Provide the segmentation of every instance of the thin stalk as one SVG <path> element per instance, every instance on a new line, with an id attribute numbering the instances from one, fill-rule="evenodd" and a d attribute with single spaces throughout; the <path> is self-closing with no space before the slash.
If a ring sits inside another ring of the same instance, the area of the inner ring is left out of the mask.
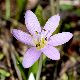
<path id="1" fill-rule="evenodd" d="M 54 0 L 50 0 L 51 7 L 51 11 L 52 15 L 55 15 L 55 11 Z"/>
<path id="2" fill-rule="evenodd" d="M 6 19 L 8 20 L 10 17 L 10 0 L 5 0 L 6 8 Z"/>
<path id="3" fill-rule="evenodd" d="M 36 80 L 39 80 L 40 78 L 41 71 L 43 59 L 43 52 L 40 57 L 39 64 L 38 72 L 37 73 Z"/>
<path id="4" fill-rule="evenodd" d="M 59 14 L 60 11 L 59 6 L 60 8 L 59 4 L 59 0 L 57 0 L 57 7 L 56 5 L 57 9 L 56 13 Z"/>

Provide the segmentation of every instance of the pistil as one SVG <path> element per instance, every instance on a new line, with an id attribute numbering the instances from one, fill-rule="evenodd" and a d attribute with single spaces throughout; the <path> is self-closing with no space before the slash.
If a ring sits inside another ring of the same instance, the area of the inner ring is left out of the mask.
<path id="1" fill-rule="evenodd" d="M 40 34 L 36 31 L 35 30 L 36 36 L 34 39 L 35 47 L 39 50 L 45 47 L 46 46 L 48 41 L 46 36 L 45 35 L 45 31 L 47 30 L 43 29 L 44 30 L 40 33 L 42 34 Z M 32 37 L 32 36 L 31 35 L 31 37 Z"/>

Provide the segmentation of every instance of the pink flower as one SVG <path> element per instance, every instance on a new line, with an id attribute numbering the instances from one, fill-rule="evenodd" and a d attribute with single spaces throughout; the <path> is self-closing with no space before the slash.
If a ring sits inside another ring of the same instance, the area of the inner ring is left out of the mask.
<path id="1" fill-rule="evenodd" d="M 51 35 L 56 29 L 58 27 L 60 19 L 60 16 L 58 14 L 51 17 L 46 23 L 41 33 L 41 29 L 40 24 L 36 16 L 32 11 L 28 10 L 27 10 L 25 14 L 25 23 L 27 28 L 31 34 L 31 35 L 28 34 L 20 30 L 14 29 L 11 31 L 14 37 L 18 40 L 26 44 L 27 44 L 32 46 L 34 46 L 29 49 L 28 50 L 25 55 L 23 59 L 22 64 L 24 68 L 28 68 L 32 66 L 39 58 L 40 57 L 42 52 L 49 58 L 53 60 L 59 60 L 60 58 L 60 54 L 58 50 L 54 47 L 52 46 L 57 46 L 63 44 L 67 42 L 72 38 L 73 34 L 69 32 L 64 32 L 56 34 L 52 36 Z"/>

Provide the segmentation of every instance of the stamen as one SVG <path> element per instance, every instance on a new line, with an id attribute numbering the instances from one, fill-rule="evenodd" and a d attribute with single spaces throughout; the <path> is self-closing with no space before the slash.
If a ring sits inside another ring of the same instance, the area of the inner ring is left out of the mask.
<path id="1" fill-rule="evenodd" d="M 45 34 L 46 30 L 44 28 L 41 33 L 39 31 L 39 33 L 36 31 L 35 31 L 37 35 L 36 34 L 35 41 L 35 47 L 39 50 L 43 48 L 47 45 L 48 41 L 47 43 L 48 39 L 47 36 L 45 35 L 47 35 L 49 31 L 47 31 L 47 34 Z"/>
<path id="2" fill-rule="evenodd" d="M 47 31 L 45 29 L 42 30 Z"/>
<path id="3" fill-rule="evenodd" d="M 37 33 L 39 32 L 35 31 L 36 34 L 39 34 Z"/>
<path id="4" fill-rule="evenodd" d="M 39 42 L 37 45 L 36 43 L 36 47 L 40 46 Z"/>
<path id="5" fill-rule="evenodd" d="M 36 44 L 36 47 L 38 47 L 38 44 Z"/>
<path id="6" fill-rule="evenodd" d="M 44 38 L 42 38 L 42 42 L 44 45 Z"/>
<path id="7" fill-rule="evenodd" d="M 47 42 L 47 37 L 45 39 Z"/>
<path id="8" fill-rule="evenodd" d="M 33 35 L 31 35 L 31 38 L 33 38 Z"/>

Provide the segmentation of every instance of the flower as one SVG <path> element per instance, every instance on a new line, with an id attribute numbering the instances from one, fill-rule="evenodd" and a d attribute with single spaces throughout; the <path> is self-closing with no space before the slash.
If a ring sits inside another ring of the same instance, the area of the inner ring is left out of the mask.
<path id="1" fill-rule="evenodd" d="M 58 50 L 54 47 L 52 46 L 57 46 L 63 44 L 67 42 L 72 38 L 73 34 L 69 32 L 64 32 L 56 34 L 52 36 L 51 35 L 56 29 L 58 27 L 60 19 L 60 16 L 58 14 L 51 17 L 46 23 L 42 31 L 41 30 L 40 24 L 36 16 L 32 11 L 28 10 L 27 10 L 25 14 L 25 23 L 27 28 L 31 34 L 31 35 L 28 34 L 20 30 L 15 29 L 14 28 L 11 32 L 16 39 L 26 44 L 27 44 L 32 46 L 34 46 L 29 49 L 28 50 L 25 55 L 23 59 L 22 64 L 24 68 L 28 68 L 32 66 L 39 58 L 40 57 L 42 52 L 49 58 L 53 60 L 59 60 L 60 58 L 60 54 Z"/>

